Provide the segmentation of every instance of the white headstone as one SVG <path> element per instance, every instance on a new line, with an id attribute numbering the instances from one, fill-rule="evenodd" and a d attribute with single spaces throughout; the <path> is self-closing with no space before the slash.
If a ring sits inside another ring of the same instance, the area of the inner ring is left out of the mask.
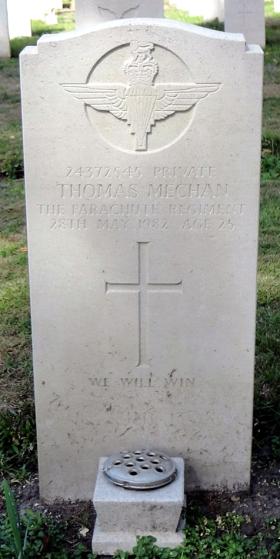
<path id="1" fill-rule="evenodd" d="M 28 7 L 24 1 L 20 0 L 7 0 L 8 13 L 9 31 L 10 38 L 21 37 L 25 36 L 27 37 L 31 36 L 31 20 L 30 11 Z"/>
<path id="2" fill-rule="evenodd" d="M 76 28 L 80 30 L 90 30 L 93 24 L 118 19 L 122 19 L 144 17 L 163 17 L 163 0 L 91 0 L 76 0 Z"/>
<path id="3" fill-rule="evenodd" d="M 280 0 L 274 0 L 274 10 L 276 13 L 280 13 Z"/>
<path id="4" fill-rule="evenodd" d="M 0 0 L 0 58 L 9 58 L 11 53 L 10 52 L 9 30 L 8 25 L 7 0 Z"/>
<path id="5" fill-rule="evenodd" d="M 224 5 L 225 15 L 225 31 L 236 33 L 243 33 L 246 39 L 247 43 L 257 44 L 263 47 L 265 46 L 265 28 L 264 5 L 264 0 L 224 0 L 225 6 Z"/>
<path id="6" fill-rule="evenodd" d="M 22 92 L 35 386 L 41 494 L 45 498 L 90 498 L 99 458 L 128 447 L 154 447 L 186 459 L 188 489 L 248 488 L 250 477 L 254 351 L 262 86 L 262 52 L 259 46 L 246 46 L 242 35 L 230 35 L 173 21 L 146 19 L 107 23 L 84 35 L 77 32 L 41 37 L 37 47 L 27 47 L 21 55 Z"/>
<path id="7" fill-rule="evenodd" d="M 48 14 L 54 13 L 54 15 L 56 10 L 60 10 L 63 8 L 63 4 L 62 0 L 40 0 L 38 3 L 38 0 L 25 0 L 25 6 L 28 1 L 28 3 L 30 16 L 32 20 L 39 20 L 46 21 L 46 23 L 57 23 L 57 21 L 54 21 L 54 17 L 52 17 Z"/>
<path id="8" fill-rule="evenodd" d="M 44 20 L 45 22 L 46 23 L 51 25 L 59 23 L 58 22 L 58 19 L 54 9 L 53 9 L 46 13 Z"/>
<path id="9" fill-rule="evenodd" d="M 221 22 L 224 17 L 224 0 L 172 0 L 171 4 L 178 8 L 178 9 L 186 11 L 191 16 L 201 16 L 204 20 L 208 21 L 218 18 Z"/>

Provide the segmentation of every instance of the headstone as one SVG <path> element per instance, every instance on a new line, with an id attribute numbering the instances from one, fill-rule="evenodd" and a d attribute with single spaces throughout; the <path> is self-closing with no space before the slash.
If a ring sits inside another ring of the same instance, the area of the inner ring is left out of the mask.
<path id="1" fill-rule="evenodd" d="M 40 2 L 37 0 L 28 0 L 29 10 L 30 16 L 32 20 L 41 20 L 47 23 L 52 24 L 57 22 L 56 10 L 62 10 L 63 6 L 62 0 L 40 0 Z"/>
<path id="2" fill-rule="evenodd" d="M 274 12 L 279 13 L 280 13 L 280 0 L 274 0 Z"/>
<path id="3" fill-rule="evenodd" d="M 76 0 L 76 28 L 80 30 L 91 30 L 93 24 L 119 19 L 146 17 L 163 17 L 163 0 L 90 0 Z"/>
<path id="4" fill-rule="evenodd" d="M 10 49 L 9 33 L 8 24 L 8 23 L 7 0 L 0 0 L 0 58 L 9 58 L 11 54 Z"/>
<path id="5" fill-rule="evenodd" d="M 225 31 L 235 33 L 243 33 L 246 39 L 247 43 L 257 44 L 263 47 L 265 46 L 265 28 L 264 5 L 264 0 L 224 0 L 225 20 Z"/>
<path id="6" fill-rule="evenodd" d="M 38 2 L 35 0 L 29 0 L 29 9 L 30 19 L 33 20 L 39 20 L 44 21 L 45 15 L 47 12 L 47 4 L 46 0 Z"/>
<path id="7" fill-rule="evenodd" d="M 224 0 L 172 0 L 171 4 L 179 9 L 187 12 L 191 16 L 201 16 L 206 21 L 210 21 L 214 19 L 218 19 L 223 22 L 224 14 Z"/>
<path id="8" fill-rule="evenodd" d="M 46 21 L 44 22 L 51 25 L 59 23 L 58 22 L 58 19 L 56 14 L 55 9 L 51 9 L 45 16 L 44 20 Z"/>
<path id="9" fill-rule="evenodd" d="M 41 495 L 45 498 L 90 498 L 99 458 L 130 447 L 152 447 L 186 459 L 188 489 L 245 489 L 249 487 L 253 387 L 257 244 L 262 91 L 262 49 L 246 44 L 242 35 L 230 35 L 172 21 L 139 19 L 98 25 L 92 33 L 72 32 L 41 37 L 37 47 L 27 47 L 21 54 L 22 93 L 35 385 Z"/>
<path id="10" fill-rule="evenodd" d="M 29 9 L 25 2 L 20 0 L 7 0 L 9 31 L 10 39 L 17 37 L 28 37 L 32 35 L 31 28 L 31 18 Z"/>

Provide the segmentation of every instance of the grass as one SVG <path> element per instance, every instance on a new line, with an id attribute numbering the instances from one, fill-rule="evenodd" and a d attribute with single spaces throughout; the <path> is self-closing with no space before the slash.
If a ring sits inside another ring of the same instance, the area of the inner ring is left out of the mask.
<path id="1" fill-rule="evenodd" d="M 40 20 L 32 20 L 32 37 L 17 37 L 11 40 L 11 54 L 13 58 L 17 58 L 19 54 L 24 47 L 30 45 L 36 45 L 38 40 L 41 35 L 46 34 L 57 33 L 65 31 L 72 31 L 75 27 L 75 22 L 74 17 L 72 12 L 68 13 L 70 14 L 64 15 L 64 14 L 58 17 L 58 23 L 56 24 L 50 25 Z"/>
<path id="2" fill-rule="evenodd" d="M 21 128 L 19 123 L 12 123 L 6 126 L 4 125 L 1 131 L 0 140 L 0 173 L 11 178 L 18 178 L 23 176 L 23 165 L 22 142 Z"/>
<path id="3" fill-rule="evenodd" d="M 1 105 L 0 110 L 0 205 L 1 209 L 0 220 L 0 392 L 2 396 L 0 410 L 0 470 L 2 474 L 21 479 L 25 478 L 36 469 L 36 448 L 34 407 L 32 387 L 31 345 L 27 266 L 23 180 L 15 180 L 23 174 L 23 163 L 21 133 L 18 60 L 0 60 L 1 83 L 0 88 Z"/>
<path id="4" fill-rule="evenodd" d="M 44 34 L 54 33 L 73 30 L 75 27 L 75 23 L 74 19 L 73 14 L 65 16 L 58 17 L 58 23 L 50 25 L 43 22 L 39 20 L 32 20 L 32 35 L 38 37 Z"/>
<path id="5" fill-rule="evenodd" d="M 18 60 L 14 58 L 10 60 L 0 60 L 0 250 L 0 392 L 2 396 L 0 407 L 0 472 L 16 484 L 28 479 L 36 470 L 36 445 L 34 408 L 32 382 L 31 341 L 27 265 L 22 152 L 19 98 Z M 266 13 L 271 19 L 267 30 L 268 44 L 265 53 L 265 96 L 263 116 L 262 183 L 261 192 L 256 350 L 256 369 L 254 427 L 254 460 L 264 459 L 270 466 L 280 460 L 280 197 L 280 19 L 272 13 L 272 2 L 266 2 Z M 150 538 L 141 539 L 128 559 L 216 559 L 280 559 L 279 543 L 280 537 L 279 521 L 272 519 L 248 535 L 249 520 L 246 516 L 232 515 L 205 516 L 189 509 L 186 537 L 183 547 L 174 551 L 159 549 Z M 78 535 L 82 520 L 68 525 L 42 511 L 37 514 L 24 512 L 21 521 L 22 535 L 27 526 L 31 535 L 29 557 L 46 557 L 50 559 L 87 558 L 92 557 Z M 9 521 L 6 515 L 0 524 L 0 559 L 15 558 Z M 35 43 L 41 33 L 57 31 L 64 23 L 60 20 L 57 28 L 47 26 L 41 22 L 33 22 L 34 37 L 15 39 L 12 45 L 14 57 L 25 44 Z M 167 17 L 190 21 L 186 13 L 167 6 L 166 11 Z M 127 553 L 120 552 L 117 559 L 127 559 Z M 66 28 L 73 26 L 71 15 Z M 192 18 L 192 23 L 200 23 L 199 18 Z M 211 22 L 211 27 L 220 26 L 217 22 Z"/>
<path id="6" fill-rule="evenodd" d="M 27 259 L 25 230 L 24 191 L 22 181 L 9 181 L 8 183 L 0 182 L 1 227 L 0 244 L 0 362 L 0 392 L 2 396 L 0 412 L 0 471 L 5 475 L 13 475 L 20 479 L 28 476 L 30 472 L 36 470 L 36 449 L 35 424 L 32 382 L 31 343 L 27 267 Z"/>
<path id="7" fill-rule="evenodd" d="M 201 25 L 203 22 L 203 18 L 198 16 L 194 17 L 189 15 L 186 11 L 180 10 L 168 3 L 167 4 L 165 8 L 165 17 L 169 19 L 174 19 L 179 21 Z"/>
<path id="8" fill-rule="evenodd" d="M 264 99 L 263 112 L 263 130 L 265 135 L 266 132 L 276 134 L 280 134 L 279 126 L 280 118 L 280 97 L 278 98 L 273 97 L 269 97 Z"/>
<path id="9" fill-rule="evenodd" d="M 273 0 L 265 0 L 265 16 L 270 18 L 275 17 L 276 17 L 276 15 L 274 11 L 274 4 Z"/>
<path id="10" fill-rule="evenodd" d="M 186 530 L 184 544 L 173 551 L 159 548 L 156 544 L 155 539 L 151 537 L 139 538 L 137 544 L 131 553 L 118 552 L 115 556 L 118 559 L 214 559 L 263 559 L 266 557 L 270 559 L 279 559 L 280 543 L 275 541 L 275 532 L 280 536 L 280 524 L 276 520 L 272 520 L 267 524 L 265 534 L 261 532 L 252 538 L 248 539 L 242 531 L 242 526 L 244 522 L 244 518 L 234 514 L 228 514 L 210 520 L 204 517 L 196 518 L 190 518 L 189 525 Z"/>
<path id="11" fill-rule="evenodd" d="M 280 521 L 274 518 L 269 519 L 261 530 L 257 530 L 251 537 L 247 537 L 248 518 L 234 513 L 228 513 L 211 518 L 199 515 L 193 508 L 189 506 L 188 517 L 188 526 L 185 531 L 185 536 L 183 544 L 172 550 L 158 547 L 155 538 L 148 536 L 137 539 L 137 543 L 130 553 L 119 551 L 114 554 L 115 559 L 265 559 L 279 559 L 280 547 Z M 34 558 L 59 559 L 95 559 L 84 544 L 80 541 L 73 542 L 69 541 L 68 522 L 62 521 L 59 516 L 54 518 L 46 512 L 27 510 L 19 517 L 14 499 L 9 487 L 5 481 L 3 488 L 5 494 L 6 514 L 0 527 L 0 559 L 30 559 Z"/>
<path id="12" fill-rule="evenodd" d="M 69 554 L 65 549 L 65 539 L 67 536 L 67 526 L 65 522 L 46 514 L 36 511 L 29 510 L 25 511 L 23 515 L 19 515 L 14 497 L 9 485 L 4 479 L 2 486 L 5 502 L 6 513 L 0 526 L 0 559 L 25 559 L 40 558 L 67 559 L 70 557 L 80 558 L 93 557 L 88 552 L 85 546 L 80 543 L 76 544 Z"/>

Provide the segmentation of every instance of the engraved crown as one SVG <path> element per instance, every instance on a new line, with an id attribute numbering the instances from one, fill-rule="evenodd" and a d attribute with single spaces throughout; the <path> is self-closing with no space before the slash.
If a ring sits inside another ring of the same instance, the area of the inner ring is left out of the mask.
<path id="1" fill-rule="evenodd" d="M 134 85 L 138 84 L 145 85 L 152 85 L 155 77 L 158 72 L 158 65 L 154 59 L 151 52 L 155 46 L 151 43 L 142 43 L 136 42 L 132 44 L 132 51 L 131 49 L 132 57 L 124 64 L 124 71 L 128 78 L 129 85 Z"/>

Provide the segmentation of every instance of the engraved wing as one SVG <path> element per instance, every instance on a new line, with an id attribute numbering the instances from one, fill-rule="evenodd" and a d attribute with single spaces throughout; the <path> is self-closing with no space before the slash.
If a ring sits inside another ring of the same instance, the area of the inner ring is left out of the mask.
<path id="1" fill-rule="evenodd" d="M 100 84 L 97 86 L 93 84 L 85 84 L 61 84 L 63 88 L 77 99 L 99 111 L 108 111 L 116 117 L 123 120 L 127 120 L 127 104 L 126 87 L 122 84 Z"/>
<path id="2" fill-rule="evenodd" d="M 139 4 L 134 7 L 131 7 L 127 9 L 122 12 L 118 13 L 106 7 L 98 6 L 99 13 L 103 16 L 108 17 L 113 16 L 113 18 L 119 19 L 123 19 L 132 17 L 136 17 L 137 10 L 139 9 Z"/>
<path id="3" fill-rule="evenodd" d="M 105 17 L 108 16 L 113 16 L 113 18 L 117 18 L 117 13 L 114 11 L 106 7 L 98 6 L 99 13 L 103 16 L 105 15 Z"/>
<path id="4" fill-rule="evenodd" d="M 195 84 L 197 83 L 183 84 L 176 83 L 172 84 L 160 84 L 156 86 L 158 93 L 153 115 L 154 121 L 164 119 L 176 112 L 189 110 L 201 100 L 209 95 L 209 94 L 214 93 L 220 89 L 221 84 L 214 83 L 212 84 Z"/>
<path id="5" fill-rule="evenodd" d="M 139 8 L 139 4 L 134 7 L 129 8 L 125 10 L 124 11 L 120 16 L 121 19 L 129 18 L 131 17 L 135 17 L 137 16 L 137 12 Z"/>

